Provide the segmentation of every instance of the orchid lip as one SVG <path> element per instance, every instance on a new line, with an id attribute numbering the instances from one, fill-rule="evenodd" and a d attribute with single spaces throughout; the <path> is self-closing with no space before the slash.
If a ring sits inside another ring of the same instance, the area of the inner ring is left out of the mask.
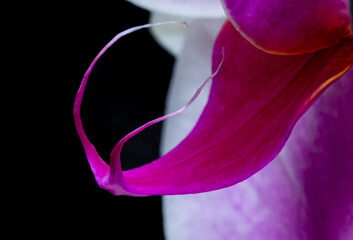
<path id="1" fill-rule="evenodd" d="M 353 38 L 346 38 L 336 45 L 316 52 L 294 55 L 275 55 L 259 50 L 242 37 L 229 21 L 224 24 L 214 44 L 212 60 L 213 73 L 196 92 L 189 102 L 181 109 L 151 121 L 133 131 L 126 136 L 114 147 L 110 157 L 110 167 L 104 162 L 84 132 L 80 115 L 80 108 L 84 90 L 90 73 L 95 63 L 106 50 L 122 36 L 142 28 L 176 22 L 174 21 L 157 24 L 147 24 L 129 29 L 117 35 L 101 50 L 88 69 L 83 79 L 75 100 L 74 113 L 75 123 L 89 163 L 98 185 L 116 195 L 126 195 L 135 196 L 189 194 L 211 191 L 231 186 L 248 178 L 266 166 L 281 150 L 298 120 L 323 91 L 351 67 L 353 60 L 352 52 Z M 195 126 L 186 138 L 169 152 L 152 162 L 127 171 L 122 171 L 120 160 L 120 151 L 127 140 L 151 125 L 184 111 L 197 96 L 205 84 L 211 79 L 213 80 L 208 102 Z M 194 45 L 187 48 L 191 53 L 199 47 Z M 190 30 L 191 36 L 196 34 Z"/>

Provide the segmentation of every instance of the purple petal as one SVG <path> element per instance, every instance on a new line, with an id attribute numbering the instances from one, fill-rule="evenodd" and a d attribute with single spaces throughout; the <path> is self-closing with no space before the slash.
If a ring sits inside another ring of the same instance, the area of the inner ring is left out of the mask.
<path id="1" fill-rule="evenodd" d="M 270 240 L 312 240 L 316 239 L 325 240 L 339 239 L 344 240 L 352 240 L 353 232 L 353 125 L 353 70 L 350 70 L 345 76 L 331 86 L 305 114 L 298 122 L 284 148 L 277 158 L 262 170 L 247 180 L 232 187 L 212 192 L 192 195 L 176 196 L 167 196 L 163 198 L 166 240 L 175 240 L 201 239 L 206 240 L 217 239 Z"/>
<path id="2" fill-rule="evenodd" d="M 224 11 L 221 4 L 219 0 L 127 0 L 130 2 L 138 6 L 146 9 L 152 12 L 158 12 L 171 15 L 183 16 L 187 17 L 196 18 L 201 18 L 205 17 L 212 18 L 224 17 L 225 15 Z"/>
<path id="3" fill-rule="evenodd" d="M 261 49 L 270 52 L 285 54 L 295 54 L 315 51 L 338 43 L 343 38 L 351 34 L 350 26 L 351 22 L 347 0 L 265 0 L 254 0 L 250 1 L 246 0 L 222 0 L 226 11 L 229 18 L 233 24 L 248 40 Z"/>

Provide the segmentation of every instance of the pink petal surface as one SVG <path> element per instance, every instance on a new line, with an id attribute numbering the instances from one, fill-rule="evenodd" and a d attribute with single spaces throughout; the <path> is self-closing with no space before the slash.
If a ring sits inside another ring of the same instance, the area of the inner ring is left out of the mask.
<path id="1" fill-rule="evenodd" d="M 270 0 L 266 1 L 260 0 L 222 0 L 225 9 L 229 18 L 237 29 L 250 41 L 256 46 L 265 51 L 284 54 L 294 54 L 315 51 L 339 43 L 343 37 L 350 35 L 350 20 L 348 4 L 347 0 L 280 0 Z"/>
<path id="2" fill-rule="evenodd" d="M 283 146 L 289 134 L 295 123 L 319 94 L 350 67 L 352 61 L 353 39 L 347 39 L 338 45 L 318 52 L 294 56 L 283 56 L 268 54 L 256 48 L 247 41 L 227 22 L 223 28 L 215 44 L 213 70 L 219 67 L 222 56 L 222 48 L 225 53 L 224 62 L 219 72 L 214 79 L 208 103 L 196 126 L 188 136 L 178 146 L 168 153 L 155 161 L 138 168 L 122 172 L 120 164 L 120 151 L 124 142 L 129 138 L 145 128 L 161 119 L 154 120 L 133 132 L 119 142 L 113 150 L 110 161 L 110 173 L 107 172 L 108 166 L 103 162 L 85 137 L 80 121 L 75 122 L 84 145 L 93 171 L 100 186 L 114 194 L 144 195 L 182 194 L 209 191 L 230 186 L 246 179 L 262 168 L 272 160 Z M 82 98 L 84 88 L 80 87 L 78 99 Z M 76 107 L 75 116 L 77 121 L 79 112 Z"/>
<path id="3" fill-rule="evenodd" d="M 178 196 L 163 196 L 163 204 L 165 235 L 167 240 L 198 240 L 225 239 L 262 240 L 266 239 L 277 240 L 298 240 L 307 239 L 334 240 L 332 239 L 348 240 L 352 239 L 353 233 L 353 129 L 352 125 L 353 119 L 353 71 L 351 70 L 338 81 L 332 85 L 304 115 L 298 122 L 281 153 L 265 168 L 247 180 L 232 187 L 212 192 L 199 194 Z"/>
<path id="4" fill-rule="evenodd" d="M 130 2 L 142 8 L 144 8 L 152 12 L 158 12 L 172 15 L 189 17 L 194 18 L 206 18 L 204 17 L 213 18 L 224 17 L 225 15 L 224 11 L 220 2 L 220 0 L 127 0 Z"/>

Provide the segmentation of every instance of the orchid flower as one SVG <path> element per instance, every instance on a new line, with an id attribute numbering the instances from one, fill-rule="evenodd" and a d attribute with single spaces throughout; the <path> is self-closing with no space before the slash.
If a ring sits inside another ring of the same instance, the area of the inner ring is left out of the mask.
<path id="1" fill-rule="evenodd" d="M 219 1 L 213 0 L 204 1 L 198 0 L 189 1 L 175 0 L 161 1 L 130 1 L 165 13 L 170 10 L 174 14 L 184 13 L 190 17 L 197 11 L 196 17 L 223 17 L 223 8 L 228 18 L 220 29 L 212 33 L 218 36 L 213 44 L 213 38 L 205 38 L 189 48 L 189 52 L 198 51 L 205 45 L 209 46 L 208 41 L 212 41 L 213 50 L 198 56 L 202 59 L 212 60 L 212 72 L 207 80 L 213 79 L 207 103 L 195 126 L 179 144 L 157 160 L 132 170 L 122 171 L 120 164 L 120 151 L 127 140 L 153 124 L 182 112 L 193 102 L 208 81 L 204 82 L 184 107 L 177 111 L 147 123 L 124 137 L 112 150 L 109 166 L 103 161 L 85 133 L 80 116 L 80 108 L 85 87 L 92 69 L 102 54 L 121 37 L 138 29 L 160 24 L 146 25 L 129 29 L 117 35 L 95 58 L 85 75 L 75 100 L 74 115 L 77 130 L 84 147 L 86 155 L 98 185 L 116 195 L 144 196 L 149 195 L 168 195 L 198 193 L 226 188 L 249 178 L 267 165 L 280 153 L 296 123 L 322 93 L 349 69 L 353 63 L 353 40 L 350 29 L 350 20 L 348 4 L 345 0 L 298 1 L 284 1 L 274 0 L 263 2 L 259 0 L 252 1 L 230 0 Z M 192 31 L 186 36 L 183 51 L 187 51 L 188 38 L 193 39 Z"/>

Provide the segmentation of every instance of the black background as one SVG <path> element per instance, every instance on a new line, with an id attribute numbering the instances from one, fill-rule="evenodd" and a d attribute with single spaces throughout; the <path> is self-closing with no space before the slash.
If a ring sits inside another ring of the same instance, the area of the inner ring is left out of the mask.
<path id="1" fill-rule="evenodd" d="M 48 239 L 55 237 L 66 239 L 73 237 L 107 239 L 163 239 L 161 200 L 158 196 L 139 198 L 115 196 L 99 188 L 95 182 L 74 126 L 72 111 L 75 95 L 84 73 L 95 56 L 114 35 L 130 27 L 147 23 L 149 13 L 130 4 L 123 0 L 119 0 L 110 5 L 97 1 L 81 5 L 77 3 L 55 2 L 37 4 L 31 1 L 29 4 L 16 2 L 2 5 L 1 54 L 3 62 L 1 67 L 2 143 L 1 173 L 2 223 L 1 229 L 4 236 L 8 231 L 9 236 L 34 237 Z M 111 149 L 118 140 L 133 129 L 163 113 L 165 98 L 174 59 L 158 46 L 146 30 L 141 30 L 118 41 L 97 64 L 90 78 L 83 101 L 82 114 L 84 127 L 89 137 L 103 158 L 108 159 Z M 128 169 L 157 158 L 161 124 L 138 135 L 126 144 L 122 154 L 123 168 Z"/>
<path id="2" fill-rule="evenodd" d="M 117 239 L 163 239 L 161 200 L 159 196 L 137 198 L 113 195 L 99 188 L 94 179 L 75 129 L 72 113 L 75 95 L 85 71 L 97 53 L 118 33 L 128 28 L 147 23 L 149 15 L 147 11 L 140 9 L 125 1 L 117 1 L 112 5 L 95 4 L 77 5 L 37 5 L 27 9 L 22 5 L 19 22 L 11 29 L 16 33 L 11 41 L 17 47 L 8 60 L 15 63 L 9 87 L 5 88 L 12 93 L 11 121 L 14 125 L 11 134 L 14 145 L 10 159 L 12 182 L 10 186 L 12 193 L 6 196 L 15 196 L 16 202 L 10 197 L 12 212 L 7 221 L 16 227 L 14 234 L 23 231 L 27 234 L 68 237 L 75 236 L 89 236 L 97 232 L 101 238 L 110 237 Z M 163 114 L 165 98 L 172 70 L 174 59 L 157 44 L 146 29 L 120 39 L 99 61 L 91 74 L 83 100 L 82 111 L 83 124 L 88 136 L 95 146 L 103 159 L 108 160 L 111 149 L 120 138 L 144 123 Z M 123 169 L 129 169 L 151 161 L 159 156 L 159 139 L 162 124 L 157 124 L 126 143 L 122 153 L 122 161 Z"/>

